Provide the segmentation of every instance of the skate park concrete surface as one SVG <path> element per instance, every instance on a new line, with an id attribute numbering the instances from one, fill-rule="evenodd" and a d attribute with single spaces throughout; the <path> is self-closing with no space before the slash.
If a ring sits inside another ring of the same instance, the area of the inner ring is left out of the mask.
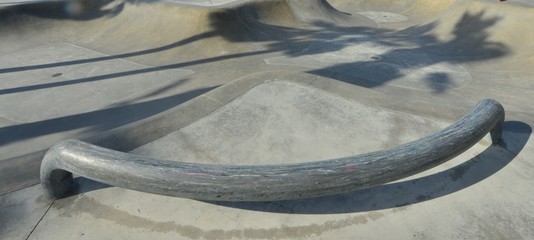
<path id="1" fill-rule="evenodd" d="M 0 239 L 466 239 L 534 239 L 534 176 L 532 128 L 534 119 L 534 1 L 445 0 L 441 1 L 419 0 L 280 0 L 276 1 L 186 0 L 150 1 L 146 0 L 44 1 L 7 0 L 0 3 Z M 353 192 L 311 199 L 265 202 L 209 202 L 156 195 L 110 186 L 81 177 L 76 178 L 77 190 L 72 196 L 54 201 L 45 198 L 39 179 L 39 165 L 46 151 L 61 140 L 75 138 L 113 149 L 163 159 L 188 162 L 245 165 L 307 162 L 353 155 L 390 148 L 437 132 L 458 120 L 481 100 L 487 98 L 498 100 L 506 111 L 502 145 L 492 145 L 489 136 L 455 158 L 432 169 L 398 181 Z"/>

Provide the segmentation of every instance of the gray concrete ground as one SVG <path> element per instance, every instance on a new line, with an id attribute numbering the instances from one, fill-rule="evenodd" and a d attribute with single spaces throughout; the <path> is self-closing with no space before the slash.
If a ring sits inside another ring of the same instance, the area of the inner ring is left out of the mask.
<path id="1" fill-rule="evenodd" d="M 528 1 L 435 1 L 423 0 L 389 1 L 338 0 L 324 1 L 195 1 L 168 1 L 162 2 L 137 0 L 103 1 L 78 1 L 75 6 L 58 2 L 0 2 L 0 159 L 0 239 L 9 239 L 316 239 L 534 239 L 534 215 L 532 146 L 534 51 L 532 46 L 534 13 Z M 488 137 L 453 160 L 421 174 L 389 184 L 346 194 L 307 200 L 254 203 L 217 203 L 159 196 L 108 186 L 77 177 L 77 194 L 57 201 L 45 200 L 38 178 L 39 163 L 46 149 L 65 138 L 101 139 L 113 148 L 144 155 L 180 161 L 231 164 L 265 164 L 311 161 L 351 155 L 395 146 L 436 132 L 458 119 L 483 98 L 494 98 L 504 105 L 507 115 L 504 132 L 505 147 L 491 146 Z"/>

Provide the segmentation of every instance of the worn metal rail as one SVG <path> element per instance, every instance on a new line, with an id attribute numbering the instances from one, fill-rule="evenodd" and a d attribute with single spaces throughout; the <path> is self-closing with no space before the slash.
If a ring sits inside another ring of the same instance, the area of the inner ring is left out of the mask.
<path id="1" fill-rule="evenodd" d="M 73 187 L 73 173 L 97 181 L 124 188 L 165 195 L 204 200 L 237 201 L 263 201 L 296 199 L 314 197 L 341 193 L 390 182 L 423 171 L 455 157 L 475 144 L 490 131 L 494 145 L 501 141 L 502 127 L 505 115 L 503 107 L 496 101 L 487 99 L 480 102 L 471 112 L 454 124 L 440 132 L 418 140 L 404 144 L 392 149 L 368 153 L 336 159 L 295 164 L 269 165 L 218 165 L 190 163 L 162 160 L 120 152 L 100 147 L 76 140 L 67 140 L 57 144 L 48 151 L 43 160 L 41 167 L 41 180 L 47 196 L 53 199 L 61 198 L 69 194 Z"/>

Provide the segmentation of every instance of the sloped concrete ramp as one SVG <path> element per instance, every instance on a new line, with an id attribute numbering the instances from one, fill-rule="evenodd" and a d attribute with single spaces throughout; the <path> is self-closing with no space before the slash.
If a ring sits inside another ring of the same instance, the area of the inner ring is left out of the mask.
<path id="1" fill-rule="evenodd" d="M 286 1 L 99 1 L 3 1 L 0 5 L 0 239 L 101 239 L 106 237 L 132 239 L 412 239 L 534 239 L 534 216 L 532 146 L 534 53 L 532 42 L 534 13 L 529 1 L 433 1 L 421 0 L 399 1 L 300 0 Z M 493 98 L 502 103 L 507 113 L 503 134 L 503 146 L 492 145 L 488 136 L 466 152 L 446 163 L 412 177 L 388 184 L 345 194 L 304 200 L 250 203 L 208 202 L 160 196 L 113 187 L 76 177 L 77 191 L 70 197 L 53 201 L 46 199 L 39 183 L 39 164 L 46 150 L 63 139 L 77 138 L 116 150 L 164 159 L 204 163 L 237 164 L 268 164 L 312 161 L 358 154 L 396 146 L 441 130 L 464 115 L 483 98 Z"/>

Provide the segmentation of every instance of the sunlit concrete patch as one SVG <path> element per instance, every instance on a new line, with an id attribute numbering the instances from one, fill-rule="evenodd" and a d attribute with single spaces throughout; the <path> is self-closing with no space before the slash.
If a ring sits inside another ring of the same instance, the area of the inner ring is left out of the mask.
<path id="1" fill-rule="evenodd" d="M 311 45 L 306 51 L 295 57 L 285 56 L 266 59 L 266 63 L 271 64 L 304 66 L 312 69 L 309 73 L 351 82 L 345 77 L 364 80 L 360 85 L 367 87 L 375 87 L 386 84 L 405 88 L 439 93 L 447 90 L 461 87 L 469 83 L 471 79 L 469 72 L 461 66 L 441 56 L 429 53 L 417 48 L 402 47 L 398 46 L 394 47 L 377 42 L 371 38 L 352 36 L 348 39 L 339 39 L 323 42 L 317 42 Z M 338 74 L 345 76 L 341 78 Z"/>
<path id="2" fill-rule="evenodd" d="M 389 12 L 370 11 L 366 11 L 364 12 L 357 12 L 357 14 L 359 14 L 369 18 L 378 23 L 397 22 L 403 22 L 409 19 L 405 16 L 400 14 Z"/>
<path id="3" fill-rule="evenodd" d="M 0 62 L 4 62 L 0 71 L 0 104 L 5 118 L 20 122 L 36 121 L 100 109 L 107 106 L 150 91 L 157 88 L 161 88 L 183 80 L 194 72 L 183 69 L 169 69 L 153 67 L 142 65 L 99 53 L 91 50 L 70 44 L 56 43 L 22 51 L 0 57 Z"/>
<path id="4" fill-rule="evenodd" d="M 317 89 L 285 81 L 274 81 L 260 84 L 215 112 L 182 129 L 137 149 L 133 153 L 159 158 L 192 162 L 234 164 L 265 164 L 303 162 L 348 156 L 395 146 L 432 133 L 436 130 L 446 127 L 446 123 L 430 119 L 378 109 L 344 99 Z M 428 126 L 422 129 L 417 126 Z"/>

